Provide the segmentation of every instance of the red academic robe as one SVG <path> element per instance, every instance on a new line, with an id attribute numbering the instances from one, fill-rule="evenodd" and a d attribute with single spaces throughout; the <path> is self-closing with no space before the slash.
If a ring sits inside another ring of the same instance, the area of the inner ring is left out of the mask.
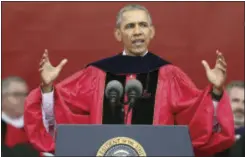
<path id="1" fill-rule="evenodd" d="M 6 146 L 11 147 L 15 146 L 17 144 L 28 143 L 28 139 L 26 134 L 24 130 L 24 128 L 17 128 L 9 124 L 6 124 L 6 129 L 4 142 Z"/>
<path id="2" fill-rule="evenodd" d="M 158 68 L 157 84 L 155 97 L 154 112 L 152 121 L 152 125 L 187 125 L 189 126 L 191 138 L 196 156 L 207 156 L 223 150 L 231 146 L 234 141 L 234 125 L 231 107 L 227 93 L 224 92 L 221 99 L 218 104 L 217 113 L 217 120 L 220 128 L 219 132 L 213 131 L 213 121 L 214 109 L 211 95 L 210 92 L 213 86 L 209 85 L 203 90 L 198 90 L 186 74 L 177 67 L 171 64 L 167 64 Z M 69 77 L 54 87 L 54 96 L 55 100 L 54 109 L 55 118 L 57 124 L 103 124 L 103 104 L 105 84 L 107 76 L 106 70 L 101 69 L 96 66 L 90 65 L 89 66 Z M 55 146 L 54 139 L 50 134 L 46 132 L 42 119 L 41 100 L 41 92 L 40 88 L 35 88 L 30 94 L 26 100 L 25 107 L 25 128 L 31 142 L 35 147 L 41 151 L 50 152 L 54 151 Z"/>
<path id="3" fill-rule="evenodd" d="M 21 156 L 26 156 L 30 155 L 34 157 L 39 156 L 39 152 L 38 152 L 31 146 L 29 142 L 26 134 L 23 127 L 19 128 L 16 127 L 11 124 L 9 124 L 4 120 L 2 119 L 1 123 L 2 141 L 2 152 L 1 150 L 2 156 L 12 157 Z"/>

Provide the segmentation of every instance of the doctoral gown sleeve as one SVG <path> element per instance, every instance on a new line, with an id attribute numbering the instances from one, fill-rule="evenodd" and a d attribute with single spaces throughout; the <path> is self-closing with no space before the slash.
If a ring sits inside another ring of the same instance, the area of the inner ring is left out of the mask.
<path id="1" fill-rule="evenodd" d="M 231 146 L 234 142 L 234 127 L 233 116 L 228 96 L 226 92 L 224 92 L 221 99 L 218 103 L 218 107 L 216 109 L 216 116 L 218 123 L 220 129 L 218 131 L 213 129 L 214 111 L 213 101 L 211 96 L 212 86 L 208 85 L 204 90 L 200 90 L 196 88 L 196 87 L 187 75 L 177 67 L 170 64 L 162 74 L 163 75 L 167 75 L 168 79 L 167 79 L 169 95 L 169 101 L 175 118 L 175 122 L 179 125 L 188 125 L 192 142 L 196 156 L 207 156 L 212 155 L 225 149 Z"/>
<path id="2" fill-rule="evenodd" d="M 98 75 L 98 70 L 92 67 L 88 67 L 80 71 L 69 77 L 63 81 L 58 84 L 54 86 L 54 112 L 56 124 L 89 124 L 89 114 L 90 106 L 92 102 L 93 98 L 93 92 L 97 89 Z M 25 104 L 24 120 L 25 124 L 25 129 L 28 137 L 30 141 L 39 151 L 50 152 L 54 151 L 55 146 L 54 139 L 46 130 L 43 124 L 42 116 L 41 103 L 42 102 L 41 89 L 37 88 L 30 93 L 26 99 Z"/>

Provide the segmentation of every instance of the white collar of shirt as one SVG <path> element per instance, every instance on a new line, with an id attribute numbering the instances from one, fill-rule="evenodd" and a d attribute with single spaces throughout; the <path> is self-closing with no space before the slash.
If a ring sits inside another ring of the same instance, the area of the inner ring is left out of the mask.
<path id="1" fill-rule="evenodd" d="M 123 56 L 127 55 L 126 51 L 124 50 L 122 54 L 123 55 L 125 55 Z M 143 56 L 145 56 L 148 52 L 149 51 L 146 51 Z"/>
<path id="2" fill-rule="evenodd" d="M 22 116 L 18 118 L 14 119 L 10 117 L 6 114 L 3 112 L 2 113 L 2 120 L 8 124 L 9 124 L 17 128 L 22 128 L 24 125 L 24 117 Z"/>

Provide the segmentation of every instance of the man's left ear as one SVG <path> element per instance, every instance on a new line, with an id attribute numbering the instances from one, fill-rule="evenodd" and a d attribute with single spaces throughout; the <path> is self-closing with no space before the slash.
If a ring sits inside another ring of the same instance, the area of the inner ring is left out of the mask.
<path id="1" fill-rule="evenodd" d="M 150 38 L 153 39 L 155 35 L 155 30 L 154 26 L 152 26 L 150 27 L 151 31 Z"/>

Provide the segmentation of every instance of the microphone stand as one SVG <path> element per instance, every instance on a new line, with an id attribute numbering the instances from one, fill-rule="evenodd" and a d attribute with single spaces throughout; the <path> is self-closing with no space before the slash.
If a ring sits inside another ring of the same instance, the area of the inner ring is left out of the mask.
<path id="1" fill-rule="evenodd" d="M 123 104 L 128 104 L 129 106 L 126 114 L 126 118 L 124 124 L 127 124 L 128 117 L 131 110 L 133 109 L 135 101 L 135 98 L 133 98 L 128 101 Z"/>
<path id="2" fill-rule="evenodd" d="M 109 103 L 110 101 L 112 114 L 114 117 L 115 113 L 115 107 L 119 105 L 121 105 L 119 98 L 118 100 L 119 97 L 117 92 L 115 91 L 111 91 L 110 94 L 109 99 Z"/>
<path id="3" fill-rule="evenodd" d="M 115 112 L 115 108 L 118 104 L 119 105 L 122 107 L 121 112 L 121 117 L 123 120 L 123 124 L 127 124 L 128 117 L 130 112 L 133 108 L 137 98 L 136 96 L 136 92 L 132 90 L 128 94 L 128 101 L 126 102 L 121 103 L 119 99 L 118 98 L 118 93 L 114 91 L 111 91 L 110 98 L 109 98 L 111 106 L 112 106 L 112 113 L 114 116 Z M 124 105 L 125 105 L 128 104 L 129 106 L 127 111 L 124 110 Z M 126 119 L 125 116 L 125 111 L 126 113 Z M 124 119 L 125 117 L 125 121 Z"/>
<path id="4" fill-rule="evenodd" d="M 127 95 L 128 99 L 128 102 L 125 103 L 129 105 L 128 110 L 126 114 L 126 122 L 127 124 L 128 117 L 130 112 L 133 108 L 137 98 L 137 94 L 135 90 L 130 90 L 128 93 L 128 97 Z"/>

